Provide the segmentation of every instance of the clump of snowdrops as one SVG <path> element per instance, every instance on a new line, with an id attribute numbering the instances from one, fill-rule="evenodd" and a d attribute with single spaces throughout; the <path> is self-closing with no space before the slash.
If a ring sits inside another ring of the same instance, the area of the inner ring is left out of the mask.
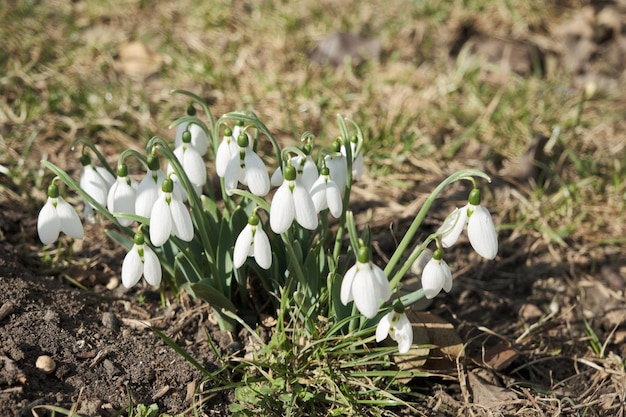
<path id="1" fill-rule="evenodd" d="M 349 335 L 370 332 L 378 343 L 389 336 L 397 342 L 399 353 L 409 352 L 413 341 L 412 326 L 404 311 L 419 299 L 435 297 L 441 290 L 450 291 L 453 277 L 444 259 L 445 249 L 453 245 L 465 228 L 475 252 L 488 259 L 495 258 L 498 248 L 497 236 L 490 213 L 482 204 L 478 180 L 490 180 L 484 173 L 471 169 L 455 172 L 432 191 L 385 267 L 373 262 L 369 229 L 356 227 L 353 214 L 348 208 L 353 184 L 363 176 L 363 133 L 355 121 L 337 116 L 338 136 L 326 147 L 318 145 L 312 132 L 303 132 L 298 146 L 282 147 L 256 114 L 244 111 L 230 112 L 215 120 L 206 104 L 192 93 L 177 90 L 192 101 L 185 115 L 171 124 L 175 133 L 172 138 L 153 137 L 147 142 L 145 155 L 129 149 L 121 153 L 114 168 L 88 140 L 78 139 L 71 146 L 78 152 L 83 169 L 78 181 L 47 160 L 42 164 L 56 175 L 48 187 L 48 199 L 38 216 L 38 234 L 44 245 L 55 242 L 61 231 L 73 239 L 82 239 L 84 233 L 80 216 L 61 194 L 60 183 L 82 196 L 84 222 L 107 221 L 114 227 L 106 233 L 128 250 L 121 264 L 122 284 L 131 288 L 143 278 L 153 287 L 167 282 L 175 291 L 185 291 L 210 303 L 222 329 L 232 331 L 240 320 L 237 313 L 250 308 L 249 280 L 260 281 L 276 313 L 276 332 L 284 334 L 286 320 L 296 320 L 310 340 L 323 337 L 319 319 L 335 324 L 329 332 Z M 450 214 L 436 233 L 417 243 L 414 237 L 435 199 L 450 183 L 467 179 L 471 185 L 467 204 Z M 401 297 L 398 291 L 401 281 L 417 258 L 427 253 L 428 246 L 434 249 L 422 272 L 422 288 Z M 129 172 L 130 158 L 140 162 L 144 172 Z M 219 177 L 219 190 L 211 186 L 210 174 Z M 272 149 L 262 155 L 256 151 Z"/>

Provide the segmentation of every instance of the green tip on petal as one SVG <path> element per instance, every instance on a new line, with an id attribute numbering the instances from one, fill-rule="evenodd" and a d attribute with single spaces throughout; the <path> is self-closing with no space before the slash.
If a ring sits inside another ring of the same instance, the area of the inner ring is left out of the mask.
<path id="1" fill-rule="evenodd" d="M 238 146 L 242 148 L 248 147 L 249 141 L 247 134 L 244 132 L 242 132 L 237 139 Z"/>
<path id="2" fill-rule="evenodd" d="M 59 196 L 59 192 L 58 187 L 54 182 L 50 184 L 47 190 L 47 193 L 48 197 L 53 198 L 58 198 Z"/>
<path id="3" fill-rule="evenodd" d="M 151 171 L 155 171 L 160 169 L 160 161 L 158 156 L 150 154 L 147 158 L 147 163 L 148 167 Z"/>
<path id="4" fill-rule="evenodd" d="M 342 139 L 338 138 L 334 140 L 331 145 L 331 151 L 336 152 L 340 152 L 341 148 L 341 140 Z"/>
<path id="5" fill-rule="evenodd" d="M 187 109 L 187 115 L 191 116 L 195 116 L 196 115 L 196 111 L 195 107 L 191 104 L 190 104 Z"/>
<path id="6" fill-rule="evenodd" d="M 128 169 L 127 165 L 123 164 L 119 164 L 117 168 L 117 176 L 120 177 L 124 177 L 128 176 Z"/>
<path id="7" fill-rule="evenodd" d="M 137 245 L 142 245 L 146 242 L 145 241 L 143 234 L 139 233 L 137 233 L 134 235 L 133 242 Z"/>
<path id="8" fill-rule="evenodd" d="M 162 187 L 162 191 L 166 193 L 172 193 L 174 187 L 173 182 L 170 177 L 163 179 Z"/>
<path id="9" fill-rule="evenodd" d="M 329 168 L 327 166 L 323 166 L 321 170 L 320 175 L 329 176 L 330 172 Z"/>
<path id="10" fill-rule="evenodd" d="M 361 246 L 358 250 L 357 258 L 358 262 L 362 263 L 366 263 L 370 262 L 369 250 L 366 246 Z"/>
<path id="11" fill-rule="evenodd" d="M 191 133 L 188 131 L 190 130 L 185 130 L 182 135 L 182 139 L 183 143 L 190 143 L 191 141 Z"/>
<path id="12" fill-rule="evenodd" d="M 89 155 L 88 154 L 84 154 L 80 157 L 80 161 L 82 165 L 82 166 L 86 166 L 90 164 L 91 164 L 91 159 Z"/>
<path id="13" fill-rule="evenodd" d="M 476 188 L 474 188 L 470 193 L 468 199 L 469 204 L 476 206 L 480 205 L 481 200 L 480 189 Z"/>
<path id="14" fill-rule="evenodd" d="M 231 136 L 232 136 L 232 130 L 228 127 L 227 126 L 224 130 L 224 136 L 228 137 Z"/>
<path id="15" fill-rule="evenodd" d="M 259 216 L 255 213 L 254 213 L 249 217 L 248 222 L 248 224 L 252 226 L 258 226 L 260 222 L 260 220 Z"/>
<path id="16" fill-rule="evenodd" d="M 441 249 L 439 248 L 438 248 L 434 250 L 432 257 L 432 259 L 439 261 L 443 258 L 443 253 Z"/>

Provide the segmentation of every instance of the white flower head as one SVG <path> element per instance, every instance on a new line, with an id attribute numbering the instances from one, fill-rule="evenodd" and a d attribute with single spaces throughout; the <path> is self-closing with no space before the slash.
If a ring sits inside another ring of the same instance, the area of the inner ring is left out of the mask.
<path id="1" fill-rule="evenodd" d="M 217 175 L 222 178 L 225 176 L 226 171 L 228 163 L 234 155 L 238 154 L 239 148 L 236 139 L 232 136 L 232 132 L 230 128 L 226 127 L 224 130 L 224 134 L 222 140 L 219 145 L 217 151 L 215 160 L 216 170 Z"/>
<path id="2" fill-rule="evenodd" d="M 324 164 L 328 167 L 330 176 L 340 189 L 342 194 L 347 184 L 348 170 L 347 158 L 340 152 L 341 148 L 341 142 L 338 140 L 334 140 L 331 146 L 332 153 L 325 156 L 324 160 Z"/>
<path id="3" fill-rule="evenodd" d="M 177 129 L 175 137 L 175 148 L 179 147 L 184 141 L 183 136 L 186 131 L 190 134 L 190 140 L 189 142 L 194 149 L 202 156 L 206 154 L 208 147 L 208 138 L 206 133 L 200 125 L 190 122 L 183 122 L 177 126 Z"/>
<path id="4" fill-rule="evenodd" d="M 442 252 L 440 249 L 436 249 L 433 253 L 432 257 L 425 266 L 422 272 L 422 286 L 426 298 L 431 299 L 438 295 L 442 289 L 447 292 L 451 290 L 453 281 L 452 280 L 452 275 L 448 265 L 442 258 Z"/>
<path id="5" fill-rule="evenodd" d="M 239 135 L 238 142 L 238 150 L 231 158 L 228 162 L 224 176 L 224 181 L 227 195 L 232 195 L 231 189 L 237 188 L 238 183 L 246 185 L 252 193 L 258 196 L 264 196 L 269 192 L 270 186 L 270 178 L 262 159 L 253 151 L 249 145 L 249 138 L 247 133 L 243 132 Z"/>
<path id="6" fill-rule="evenodd" d="M 357 181 L 361 180 L 362 176 L 364 172 L 364 163 L 363 154 L 358 148 L 358 141 L 359 141 L 357 136 L 352 136 L 350 139 L 350 146 L 352 158 L 352 173 L 353 179 Z M 342 145 L 341 150 L 342 154 L 347 157 L 347 153 L 344 145 Z"/>
<path id="7" fill-rule="evenodd" d="M 296 155 L 291 160 L 292 165 L 296 168 L 297 178 L 309 192 L 320 175 L 315 163 L 310 155 L 306 155 L 304 159 L 304 163 L 301 163 L 303 159 L 301 155 Z M 274 173 L 271 178 L 271 185 L 276 187 L 281 185 L 284 180 L 281 167 L 279 167 Z"/>
<path id="8" fill-rule="evenodd" d="M 473 189 L 470 193 L 468 205 L 456 210 L 447 217 L 439 230 L 442 234 L 441 239 L 442 246 L 446 248 L 455 244 L 466 225 L 469 241 L 475 251 L 481 256 L 490 260 L 496 257 L 498 250 L 498 246 L 497 233 L 491 215 L 487 209 L 480 205 L 480 189 Z"/>
<path id="9" fill-rule="evenodd" d="M 323 210 L 328 209 L 333 217 L 338 218 L 340 217 L 343 209 L 342 194 L 336 183 L 330 178 L 328 167 L 322 167 L 321 174 L 310 189 L 310 194 L 314 204 L 315 208 L 318 213 Z"/>
<path id="10" fill-rule="evenodd" d="M 356 264 L 347 271 L 343 279 L 341 287 L 340 296 L 341 302 L 346 305 L 353 300 L 361 314 L 368 318 L 372 318 L 376 316 L 381 302 L 387 301 L 391 295 L 391 290 L 389 282 L 382 269 L 372 263 L 369 258 L 368 248 L 360 247 Z"/>
<path id="11" fill-rule="evenodd" d="M 128 176 L 128 167 L 124 164 L 119 165 L 117 170 L 118 176 L 114 183 L 109 190 L 107 201 L 107 208 L 112 213 L 118 213 L 135 214 L 136 195 L 137 183 Z M 128 226 L 133 222 L 131 219 L 120 216 L 116 218 L 122 226 Z"/>
<path id="12" fill-rule="evenodd" d="M 194 235 L 193 224 L 188 210 L 174 191 L 174 186 L 173 182 L 170 178 L 166 178 L 162 184 L 162 190 L 151 211 L 150 218 L 150 240 L 154 246 L 160 246 L 164 244 L 172 234 L 185 241 L 191 241 Z"/>
<path id="13" fill-rule="evenodd" d="M 301 183 L 296 180 L 296 171 L 292 164 L 285 167 L 285 179 L 274 195 L 271 203 L 270 212 L 270 225 L 272 230 L 277 234 L 281 234 L 288 230 L 294 219 L 303 227 L 310 230 L 314 230 L 318 224 L 317 213 L 313 202 L 309 193 Z"/>
<path id="14" fill-rule="evenodd" d="M 115 181 L 114 177 L 109 171 L 102 167 L 97 167 L 93 164 L 89 155 L 83 154 L 80 159 L 83 169 L 79 182 L 80 187 L 91 197 L 98 203 L 104 207 L 107 203 L 108 191 Z M 93 212 L 96 208 L 85 199 L 85 207 L 84 211 L 85 219 L 91 223 L 95 222 Z"/>
<path id="15" fill-rule="evenodd" d="M 49 244 L 55 242 L 61 231 L 74 239 L 82 239 L 84 235 L 83 226 L 78 215 L 72 206 L 63 199 L 59 194 L 58 188 L 54 182 L 48 188 L 48 197 L 46 202 L 38 214 L 37 229 L 39 237 L 43 244 Z"/>
<path id="16" fill-rule="evenodd" d="M 413 332 L 412 325 L 408 318 L 404 312 L 404 306 L 397 302 L 393 310 L 381 318 L 376 329 L 376 341 L 379 342 L 383 340 L 388 336 L 398 343 L 398 349 L 401 354 L 408 352 L 413 342 Z"/>
<path id="17" fill-rule="evenodd" d="M 192 184 L 197 194 L 201 194 L 202 187 L 203 187 L 207 180 L 207 172 L 201 154 L 189 143 L 191 135 L 187 131 L 183 133 L 183 140 L 181 144 L 174 149 L 174 154 L 180 163 L 191 184 Z M 173 166 L 169 163 L 167 171 L 168 174 L 175 172 Z"/>
<path id="18" fill-rule="evenodd" d="M 248 257 L 253 257 L 261 268 L 268 269 L 271 267 L 272 259 L 271 246 L 267 235 L 260 224 L 260 219 L 255 212 L 249 219 L 247 224 L 239 235 L 234 245 L 233 263 L 236 268 L 240 268 L 245 262 Z"/>
<path id="19" fill-rule="evenodd" d="M 134 243 L 130 250 L 125 257 L 122 264 L 122 283 L 127 288 L 134 286 L 140 279 L 142 275 L 150 285 L 157 286 L 161 283 L 162 275 L 161 265 L 154 251 L 145 243 L 143 234 L 137 233 L 134 237 Z"/>
<path id="20" fill-rule="evenodd" d="M 149 155 L 147 159 L 148 161 L 148 172 L 140 182 L 137 188 L 135 203 L 135 213 L 140 216 L 147 218 L 149 218 L 151 213 L 152 208 L 158 197 L 161 189 L 162 183 L 166 176 L 164 172 L 160 168 L 159 158 L 153 155 Z"/>

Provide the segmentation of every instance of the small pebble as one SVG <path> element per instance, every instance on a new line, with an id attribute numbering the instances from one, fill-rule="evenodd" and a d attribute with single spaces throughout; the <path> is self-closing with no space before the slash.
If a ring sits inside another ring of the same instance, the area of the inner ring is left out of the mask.
<path id="1" fill-rule="evenodd" d="M 56 368 L 56 364 L 55 362 L 50 356 L 46 355 L 42 355 L 37 358 L 35 366 L 39 369 L 48 374 L 53 373 Z"/>
<path id="2" fill-rule="evenodd" d="M 115 332 L 118 332 L 120 328 L 119 320 L 117 318 L 113 313 L 109 312 L 104 312 L 102 315 L 102 324 L 107 328 Z"/>

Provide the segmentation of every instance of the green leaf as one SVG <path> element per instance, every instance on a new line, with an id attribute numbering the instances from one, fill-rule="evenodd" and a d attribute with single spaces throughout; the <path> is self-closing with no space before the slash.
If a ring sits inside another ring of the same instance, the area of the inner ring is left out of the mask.
<path id="1" fill-rule="evenodd" d="M 229 311 L 235 313 L 237 309 L 231 301 L 231 300 L 221 293 L 215 288 L 205 279 L 194 283 L 183 284 L 180 288 L 186 291 L 191 295 L 202 299 L 209 303 L 212 307 L 224 309 Z"/>

